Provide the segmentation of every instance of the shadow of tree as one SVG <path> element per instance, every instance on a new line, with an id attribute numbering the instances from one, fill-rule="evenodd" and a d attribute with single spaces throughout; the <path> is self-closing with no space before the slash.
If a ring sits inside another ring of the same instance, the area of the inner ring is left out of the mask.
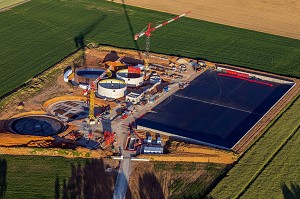
<path id="1" fill-rule="evenodd" d="M 280 185 L 282 186 L 281 187 L 283 195 L 285 199 L 299 199 L 300 197 L 300 187 L 299 185 L 295 183 L 291 183 L 291 188 L 290 188 L 284 183 Z"/>
<path id="2" fill-rule="evenodd" d="M 7 163 L 6 159 L 0 159 L 0 198 L 4 198 L 7 187 L 6 177 L 7 171 Z"/>
<path id="3" fill-rule="evenodd" d="M 59 180 L 58 176 L 56 176 L 55 185 L 55 199 L 59 199 L 60 197 L 60 187 Z"/>
<path id="4" fill-rule="evenodd" d="M 128 185 L 125 197 L 125 199 L 132 199 L 133 197 L 132 198 L 132 193 Z"/>
<path id="5" fill-rule="evenodd" d="M 147 172 L 141 177 L 139 177 L 139 194 L 141 199 L 163 199 L 165 198 L 164 195 L 161 185 L 155 175 L 152 173 Z"/>
<path id="6" fill-rule="evenodd" d="M 63 182 L 63 190 L 62 199 L 68 199 L 68 189 L 66 179 L 64 179 Z"/>
<path id="7" fill-rule="evenodd" d="M 71 175 L 69 178 L 67 183 L 64 179 L 63 186 L 63 194 L 62 198 L 64 199 L 69 198 L 73 199 L 82 198 L 92 199 L 93 198 L 111 198 L 113 193 L 113 188 L 115 181 L 115 174 L 105 171 L 105 167 L 104 163 L 102 159 L 94 159 L 87 161 L 84 167 L 79 164 L 76 166 L 71 164 Z"/>

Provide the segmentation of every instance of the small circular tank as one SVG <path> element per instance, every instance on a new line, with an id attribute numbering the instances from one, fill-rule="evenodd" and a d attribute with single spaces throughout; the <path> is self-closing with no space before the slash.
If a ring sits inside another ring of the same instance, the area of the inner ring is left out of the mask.
<path id="1" fill-rule="evenodd" d="M 120 98 L 125 96 L 127 87 L 125 81 L 118 79 L 105 79 L 98 82 L 98 89 L 97 93 L 100 97 L 116 99 Z"/>
<path id="2" fill-rule="evenodd" d="M 78 84 L 88 84 L 93 81 L 102 74 L 105 70 L 96 68 L 81 68 L 83 69 L 78 69 L 75 73 L 75 82 Z M 107 76 L 104 77 L 107 78 Z"/>
<path id="3" fill-rule="evenodd" d="M 119 70 L 116 74 L 117 78 L 120 79 L 124 80 L 128 87 L 137 87 L 142 85 L 144 80 L 144 76 L 143 72 L 139 73 L 130 73 L 129 74 L 128 69 L 122 69 L 124 70 Z"/>

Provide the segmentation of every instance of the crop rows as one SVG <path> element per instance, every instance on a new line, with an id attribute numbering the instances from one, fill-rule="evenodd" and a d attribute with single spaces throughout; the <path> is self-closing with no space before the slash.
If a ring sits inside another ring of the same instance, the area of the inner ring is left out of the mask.
<path id="1" fill-rule="evenodd" d="M 274 197 L 270 196 L 270 198 L 278 197 L 281 193 L 281 184 L 290 184 L 289 180 L 298 179 L 298 175 L 297 168 L 300 162 L 299 155 L 299 141 L 300 143 L 299 131 L 295 132 L 299 127 L 300 123 L 300 98 L 298 98 L 283 114 L 251 148 L 248 152 L 246 152 L 239 162 L 217 186 L 210 195 L 214 198 L 234 198 L 238 196 L 249 198 L 259 198 L 263 196 L 267 193 L 272 193 Z M 290 135 L 294 136 L 285 144 L 286 140 Z M 274 154 L 281 146 L 283 147 L 278 153 Z M 256 197 L 252 194 L 259 195 Z"/>
<path id="2" fill-rule="evenodd" d="M 169 14 L 116 4 L 111 2 L 91 0 L 84 1 L 68 0 L 63 1 L 55 0 L 33 0 L 27 3 L 16 7 L 9 11 L 0 13 L 0 41 L 1 45 L 0 54 L 0 79 L 0 96 L 12 90 L 39 73 L 50 67 L 77 48 L 74 41 L 75 37 L 81 36 L 87 43 L 92 42 L 120 47 L 144 50 L 146 44 L 143 37 L 136 44 L 131 35 L 140 31 L 150 22 L 162 21 L 174 16 Z M 183 18 L 155 32 L 151 40 L 151 51 L 161 53 L 172 54 L 232 64 L 275 73 L 285 75 L 300 77 L 299 57 L 300 51 L 300 41 L 292 39 L 240 29 L 193 19 Z"/>
<path id="3" fill-rule="evenodd" d="M 5 198 L 16 198 L 20 199 L 35 198 L 54 198 L 55 191 L 55 181 L 57 176 L 59 179 L 60 188 L 62 188 L 63 182 L 64 179 L 68 180 L 71 173 L 71 164 L 75 165 L 80 162 L 83 166 L 85 161 L 84 159 L 69 159 L 58 157 L 43 157 L 35 156 L 37 157 L 27 156 L 14 156 L 0 155 L 0 160 L 6 160 L 7 168 L 5 181 L 7 185 L 6 192 L 4 190 Z M 0 175 L 4 175 L 1 172 Z"/>

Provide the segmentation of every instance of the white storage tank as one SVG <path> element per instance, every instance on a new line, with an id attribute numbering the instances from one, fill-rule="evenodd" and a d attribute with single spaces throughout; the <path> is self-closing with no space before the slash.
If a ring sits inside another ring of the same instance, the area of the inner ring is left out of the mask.
<path id="1" fill-rule="evenodd" d="M 144 77 L 143 72 L 137 73 L 128 73 L 128 69 L 122 69 L 124 70 L 119 70 L 116 74 L 117 78 L 124 80 L 128 87 L 137 87 L 142 85 L 144 80 Z"/>
<path id="2" fill-rule="evenodd" d="M 105 79 L 100 81 L 99 80 L 97 93 L 100 97 L 107 98 L 117 99 L 125 96 L 127 87 L 126 83 L 122 80 L 116 79 Z"/>

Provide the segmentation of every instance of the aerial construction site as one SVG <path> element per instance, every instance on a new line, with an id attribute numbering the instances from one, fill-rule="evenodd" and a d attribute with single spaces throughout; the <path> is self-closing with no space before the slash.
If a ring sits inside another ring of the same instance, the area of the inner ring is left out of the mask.
<path id="1" fill-rule="evenodd" d="M 145 40 L 147 49 L 141 50 L 125 49 L 91 43 L 84 46 L 49 69 L 37 76 L 6 98 L 0 116 L 0 150 L 2 154 L 23 155 L 39 155 L 94 158 L 110 158 L 123 161 L 117 168 L 124 176 L 118 177 L 114 197 L 119 198 L 118 194 L 125 192 L 122 187 L 122 178 L 128 181 L 129 171 L 129 160 L 138 161 L 195 162 L 225 164 L 234 164 L 242 153 L 261 135 L 262 131 L 291 100 L 299 91 L 299 79 L 281 76 L 239 67 L 227 64 L 211 62 L 200 58 L 196 59 L 172 55 L 152 53 L 150 39 L 160 28 L 188 15 L 189 11 L 155 26 L 149 23 L 144 30 L 134 35 L 134 40 Z"/>
<path id="2" fill-rule="evenodd" d="M 29 102 L 23 101 L 14 101 L 17 105 L 17 110 L 10 112 L 13 118 L 4 118 L 3 127 L 9 133 L 5 136 L 18 135 L 16 143 L 12 142 L 12 146 L 28 145 L 27 140 L 23 143 L 19 140 L 19 136 L 40 136 L 44 137 L 43 141 L 31 141 L 30 145 L 44 146 L 48 147 L 59 146 L 66 148 L 74 148 L 78 146 L 93 150 L 104 150 L 103 157 L 114 154 L 122 154 L 122 149 L 130 151 L 135 156 L 142 154 L 163 154 L 168 150 L 163 146 L 171 139 L 189 143 L 193 143 L 240 153 L 251 141 L 251 137 L 256 134 L 256 128 L 264 117 L 288 92 L 294 88 L 295 82 L 290 79 L 268 75 L 254 71 L 237 68 L 232 66 L 180 57 L 155 54 L 150 54 L 150 38 L 155 30 L 188 14 L 187 12 L 152 28 L 150 22 L 142 32 L 135 35 L 134 39 L 137 40 L 142 37 L 146 37 L 146 50 L 143 52 L 90 45 L 76 53 L 73 57 L 69 58 L 67 66 L 63 61 L 59 67 L 63 69 L 63 74 L 57 74 L 58 78 L 55 84 L 55 98 L 51 92 L 52 87 L 43 89 L 35 96 L 28 98 Z M 14 108 L 10 104 L 7 108 Z M 38 101 L 44 104 L 35 103 Z M 6 111 L 1 114 L 5 115 Z"/>

